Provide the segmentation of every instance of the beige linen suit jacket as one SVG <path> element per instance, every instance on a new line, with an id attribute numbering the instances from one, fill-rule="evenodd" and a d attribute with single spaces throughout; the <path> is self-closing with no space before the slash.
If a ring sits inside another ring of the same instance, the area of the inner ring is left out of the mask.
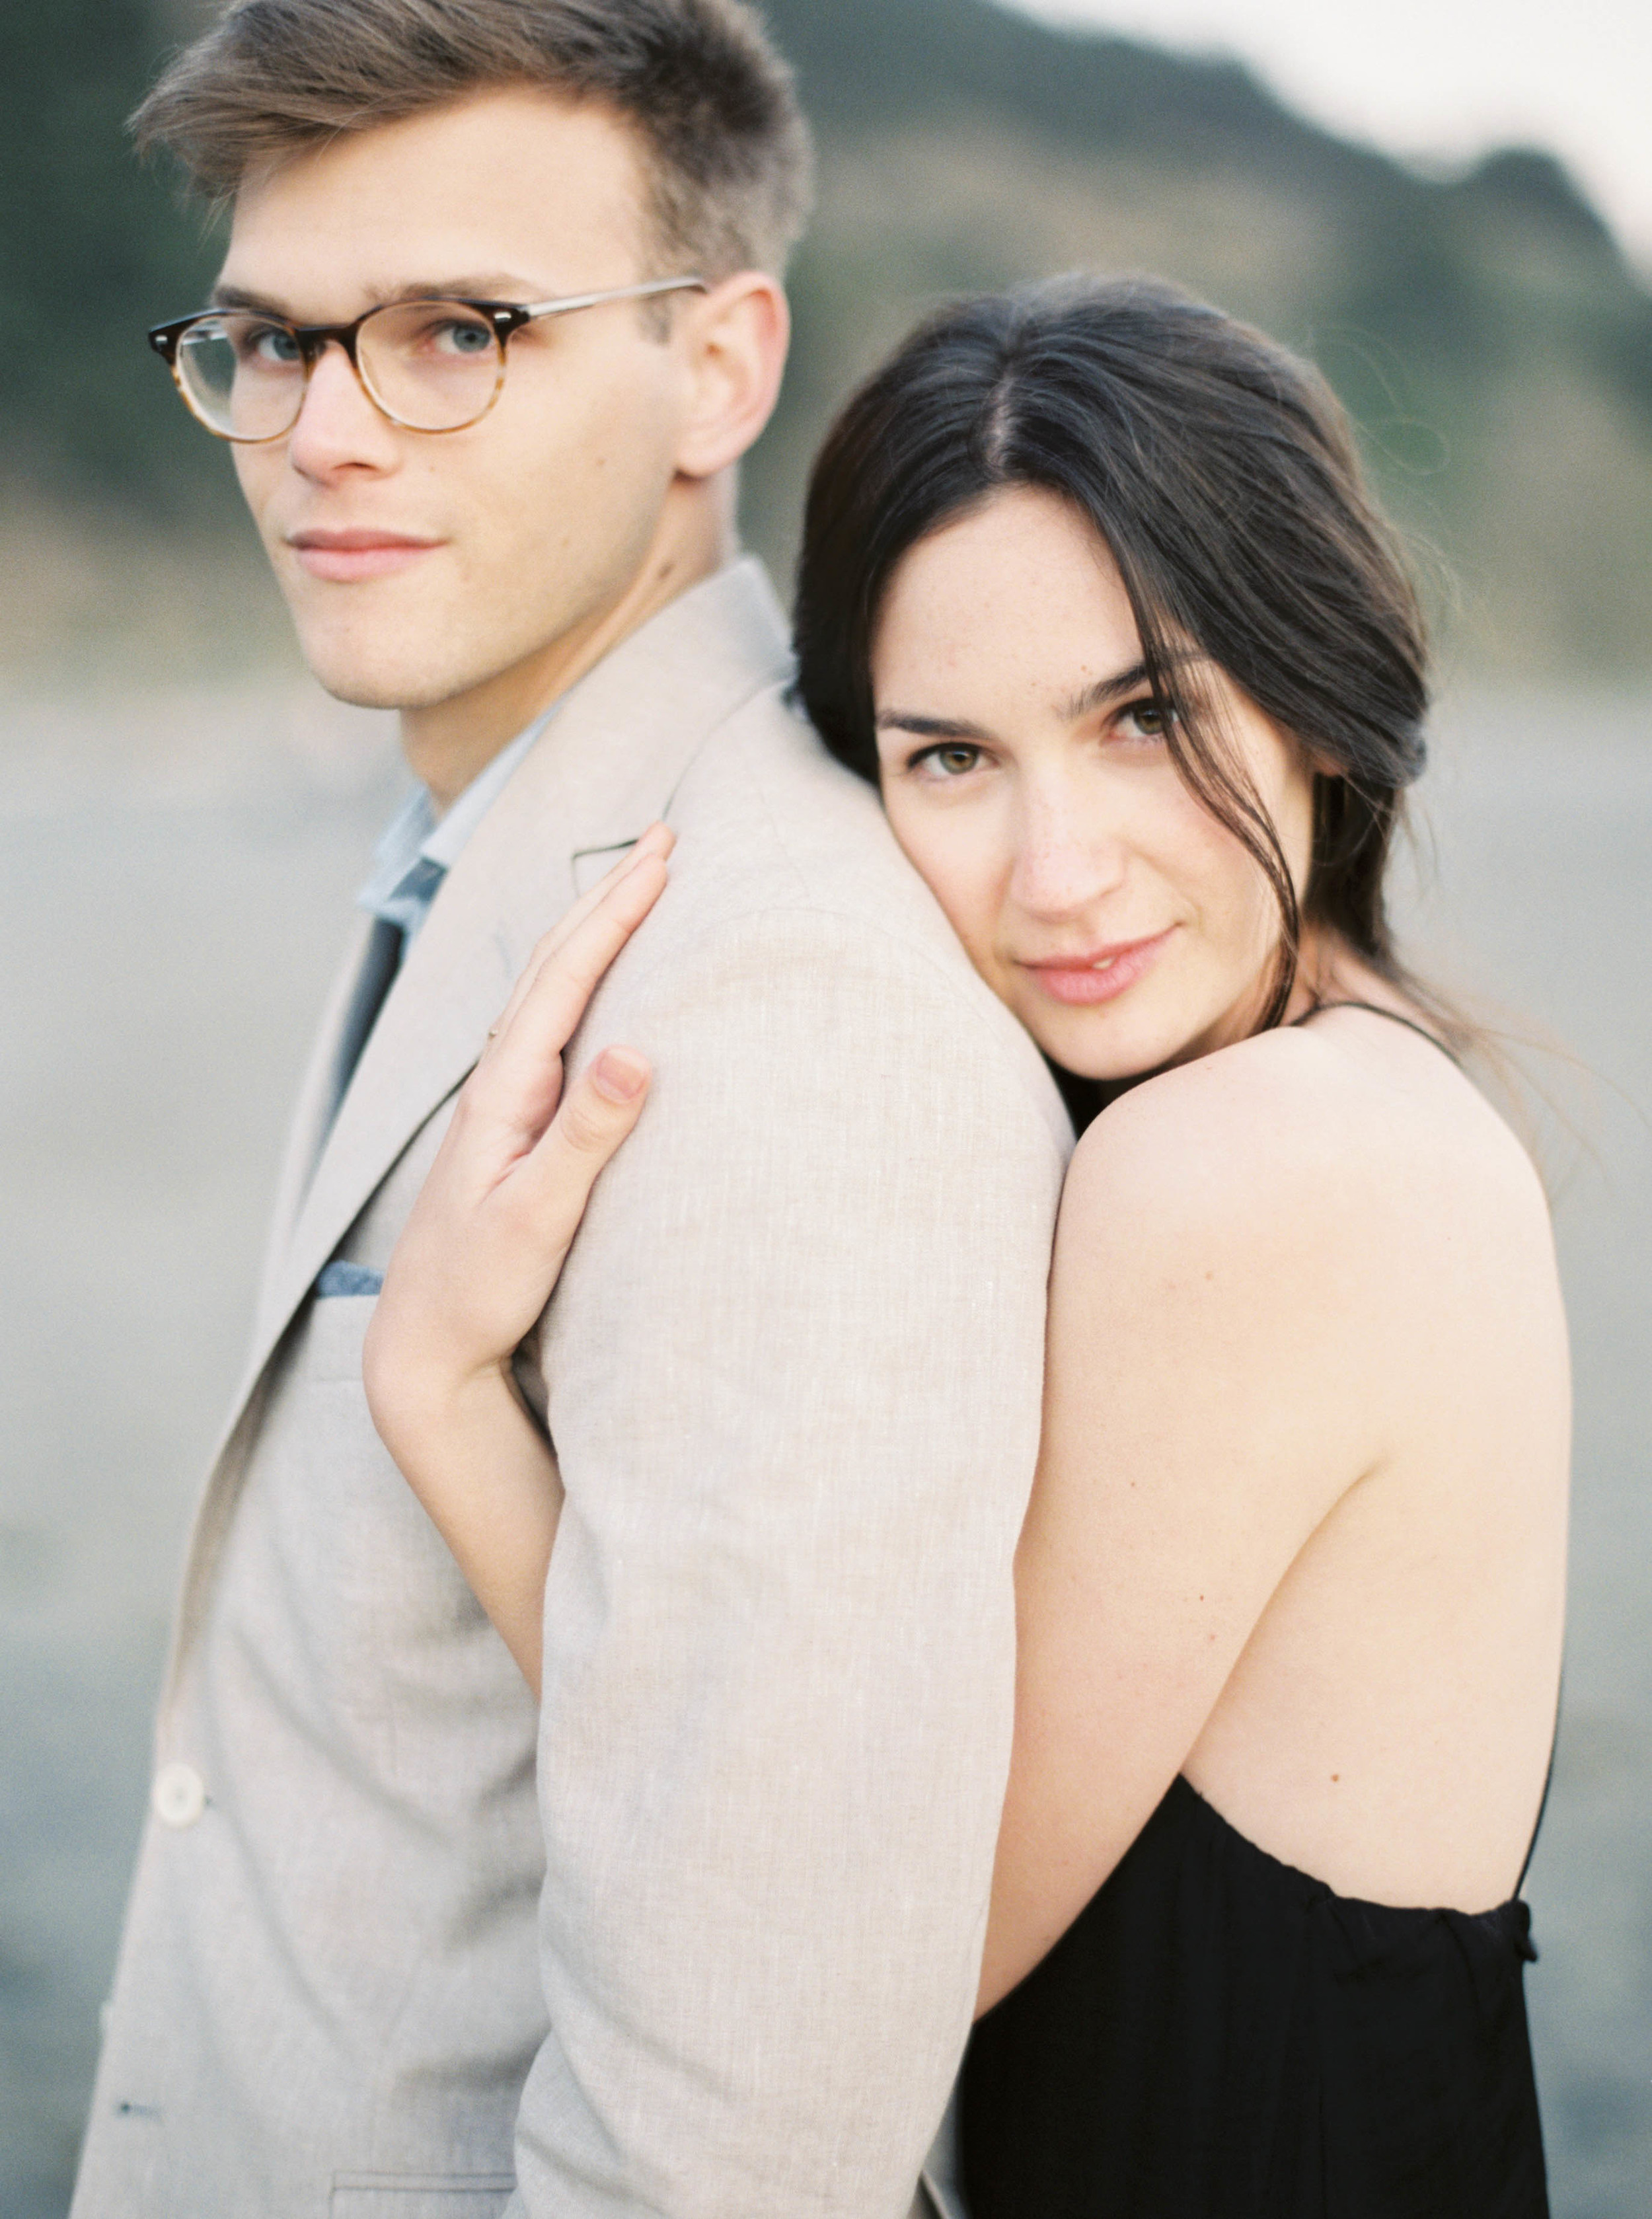
<path id="1" fill-rule="evenodd" d="M 760 569 L 748 562 L 695 588 L 571 692 L 463 850 L 394 986 L 329 1130 L 338 1044 L 360 950 L 341 981 L 308 1078 L 281 1195 L 249 1370 L 194 1532 L 158 1737 L 155 1810 L 141 1845 L 74 2219 L 904 2219 L 967 2033 L 1011 1724 L 1013 1549 L 1037 1450 L 1046 1258 L 1070 1131 L 1043 1064 L 971 969 L 862 786 L 833 764 L 785 705 L 785 627 Z M 316 1275 L 335 1256 L 382 1271 L 472 1062 L 537 935 L 658 815 L 679 831 L 671 886 L 598 993 L 572 1060 L 617 1038 L 644 1047 L 658 1074 L 640 1129 L 603 1178 L 554 1302 L 519 1366 L 557 1446 L 568 1497 L 548 1582 L 541 1712 L 371 1428 L 358 1372 L 371 1296 L 317 1299 Z"/>

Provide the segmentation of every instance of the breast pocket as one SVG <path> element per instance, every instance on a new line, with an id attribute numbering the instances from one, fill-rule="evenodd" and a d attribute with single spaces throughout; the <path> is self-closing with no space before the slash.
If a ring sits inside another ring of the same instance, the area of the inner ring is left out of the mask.
<path id="1" fill-rule="evenodd" d="M 376 1269 L 352 1263 L 335 1261 L 326 1265 L 316 1283 L 315 1292 L 320 1300 L 356 1297 L 374 1298 L 382 1290 L 383 1275 Z"/>

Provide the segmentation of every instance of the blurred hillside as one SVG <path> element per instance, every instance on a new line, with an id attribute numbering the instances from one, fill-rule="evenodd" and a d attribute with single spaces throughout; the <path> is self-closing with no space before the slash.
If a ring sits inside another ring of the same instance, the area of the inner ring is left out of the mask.
<path id="1" fill-rule="evenodd" d="M 1152 269 L 1179 278 L 1314 357 L 1354 411 L 1380 484 L 1412 538 L 1460 665 L 1529 674 L 1652 668 L 1652 300 L 1563 171 L 1541 153 L 1507 151 L 1462 178 L 1429 178 L 1337 140 L 1284 110 L 1240 70 L 1039 26 L 981 0 L 768 0 L 768 11 L 798 66 L 822 144 L 822 210 L 796 268 L 798 348 L 782 413 L 748 470 L 750 533 L 786 569 L 807 457 L 834 404 L 920 312 L 952 294 L 1069 268 Z M 120 125 L 166 47 L 186 31 L 197 0 L 9 0 L 0 28 L 0 294 L 14 341 L 0 371 L 0 540 L 15 581 L 0 602 L 0 654 L 24 664 L 58 660 L 66 636 L 91 655 L 245 661 L 271 652 L 281 625 L 233 502 L 227 458 L 189 424 L 142 343 L 142 326 L 198 299 L 213 264 L 213 239 L 125 150 Z"/>

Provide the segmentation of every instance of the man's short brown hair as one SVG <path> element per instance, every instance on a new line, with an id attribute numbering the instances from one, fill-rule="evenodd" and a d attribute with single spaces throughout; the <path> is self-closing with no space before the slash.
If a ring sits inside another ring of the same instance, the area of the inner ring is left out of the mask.
<path id="1" fill-rule="evenodd" d="M 177 58 L 133 119 L 140 147 L 169 149 L 198 190 L 218 200 L 233 196 L 249 171 L 350 133 L 401 120 L 487 90 L 527 86 L 605 105 L 636 132 L 645 151 L 654 248 L 714 281 L 744 267 L 780 271 L 809 213 L 811 146 L 789 72 L 755 11 L 740 0 L 237 0 L 213 28 Z"/>

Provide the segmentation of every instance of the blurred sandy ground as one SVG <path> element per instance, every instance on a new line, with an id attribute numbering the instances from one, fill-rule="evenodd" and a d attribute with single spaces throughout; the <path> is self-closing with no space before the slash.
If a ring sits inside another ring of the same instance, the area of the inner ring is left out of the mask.
<path id="1" fill-rule="evenodd" d="M 333 707 L 295 678 L 182 693 L 0 699 L 0 2210 L 7 2219 L 57 2219 L 65 2210 L 146 1781 L 148 1724 L 186 1514 L 239 1358 L 273 1165 L 301 1054 L 371 843 L 401 786 L 387 721 Z M 1562 1037 L 1594 1076 L 1537 1060 L 1593 1153 L 1559 1131 L 1549 1142 L 1577 1348 L 1580 1454 L 1573 1627 L 1565 1722 L 1548 1824 L 1530 1886 L 1543 1955 L 1531 1981 L 1558 2219 L 1641 2219 L 1652 2173 L 1652 1508 L 1648 1451 L 1652 1302 L 1652 698 L 1569 693 L 1459 699 L 1446 712 L 1428 794 L 1435 881 L 1411 897 L 1419 951 L 1453 983 L 1479 986 Z"/>

